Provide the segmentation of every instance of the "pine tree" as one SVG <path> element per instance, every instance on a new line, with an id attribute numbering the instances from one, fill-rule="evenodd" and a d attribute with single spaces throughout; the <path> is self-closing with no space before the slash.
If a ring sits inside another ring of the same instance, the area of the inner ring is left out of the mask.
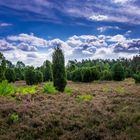
<path id="1" fill-rule="evenodd" d="M 62 92 L 63 92 L 67 83 L 66 78 L 65 63 L 64 55 L 61 49 L 59 48 L 61 47 L 56 47 L 55 49 L 52 57 L 53 61 L 53 83 L 57 90 L 61 91 Z"/>
<path id="2" fill-rule="evenodd" d="M 122 67 L 121 63 L 117 63 L 113 65 L 112 72 L 113 76 L 113 80 L 117 81 L 121 81 L 124 80 L 125 76 L 125 74 L 123 66 Z"/>
<path id="3" fill-rule="evenodd" d="M 5 74 L 6 80 L 8 80 L 8 82 L 15 82 L 16 77 L 14 69 L 10 68 L 7 68 Z"/>
<path id="4" fill-rule="evenodd" d="M 50 61 L 46 60 L 43 65 L 43 71 L 42 69 L 44 81 L 52 81 L 52 66 Z"/>

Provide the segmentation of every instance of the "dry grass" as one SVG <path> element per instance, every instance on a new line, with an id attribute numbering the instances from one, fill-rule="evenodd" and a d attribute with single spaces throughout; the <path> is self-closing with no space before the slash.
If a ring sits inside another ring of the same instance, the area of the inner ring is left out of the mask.
<path id="1" fill-rule="evenodd" d="M 135 85 L 133 80 L 128 79 L 122 82 L 96 82 L 87 84 L 81 83 L 77 83 L 69 82 L 68 85 L 69 88 L 73 89 L 72 94 L 68 95 L 69 94 L 60 93 L 53 95 L 43 94 L 39 92 L 42 88 L 42 85 L 40 85 L 39 90 L 37 94 L 29 95 L 18 95 L 13 99 L 8 98 L 4 97 L 0 97 L 0 140 L 11 140 L 11 138 L 14 140 L 95 140 L 133 140 L 140 140 L 140 85 Z M 92 100 L 87 100 L 80 102 L 76 100 L 80 96 L 89 95 L 95 98 Z M 14 113 L 14 114 L 18 115 L 18 121 L 9 124 L 9 116 Z M 24 82 L 20 82 L 15 85 L 24 85 Z"/>

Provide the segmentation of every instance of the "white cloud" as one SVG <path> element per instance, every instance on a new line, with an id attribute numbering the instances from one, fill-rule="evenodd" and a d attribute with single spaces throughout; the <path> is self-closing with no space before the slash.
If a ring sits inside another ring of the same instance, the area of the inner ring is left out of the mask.
<path id="1" fill-rule="evenodd" d="M 9 23 L 0 23 L 0 27 L 4 27 L 11 26 L 13 25 Z"/>
<path id="2" fill-rule="evenodd" d="M 104 21 L 108 20 L 108 16 L 104 15 L 93 15 L 89 17 L 90 20 L 97 21 Z"/>
<path id="3" fill-rule="evenodd" d="M 54 50 L 53 48 L 57 46 L 60 46 L 64 52 L 66 60 L 66 62 L 70 59 L 79 59 L 77 60 L 84 58 L 100 58 L 104 59 L 107 58 L 116 58 L 121 56 L 124 57 L 129 54 L 130 54 L 130 56 L 137 54 L 140 47 L 140 39 L 128 39 L 123 35 L 117 34 L 119 35 L 112 36 L 98 35 L 100 36 L 90 35 L 83 35 L 79 36 L 73 35 L 75 36 L 70 37 L 65 41 L 59 40 L 61 39 L 46 40 L 42 38 L 39 38 L 33 35 L 30 35 L 26 34 L 23 39 L 23 35 L 21 38 L 21 34 L 18 36 L 13 36 L 11 37 L 9 42 L 9 36 L 7 41 L 4 39 L 0 40 L 0 51 L 3 52 L 6 58 L 14 63 L 19 60 L 24 62 L 25 64 L 38 66 L 40 65 L 47 59 L 51 60 L 52 54 Z M 34 42 L 35 38 L 37 40 L 45 41 L 45 46 L 40 47 L 33 45 L 35 41 Z M 46 51 L 41 51 L 42 49 Z M 25 37 L 29 36 L 29 38 Z"/>
<path id="4" fill-rule="evenodd" d="M 14 46 L 6 41 L 5 39 L 1 39 L 0 42 L 0 51 L 7 51 L 15 49 L 15 46 Z"/>
<path id="5" fill-rule="evenodd" d="M 126 39 L 123 35 L 117 34 L 119 35 L 111 36 L 110 35 L 110 39 L 107 41 L 114 42 L 122 42 L 126 41 Z"/>
<path id="6" fill-rule="evenodd" d="M 46 47 L 47 45 L 47 41 L 44 39 L 37 37 L 32 34 L 28 35 L 30 34 L 26 34 L 22 33 L 23 34 L 20 34 L 16 36 L 9 36 L 8 35 L 7 40 L 18 42 L 18 41 L 30 44 L 30 45 L 40 47 Z"/>
<path id="7" fill-rule="evenodd" d="M 116 26 L 101 26 L 103 27 L 98 27 L 97 30 L 102 33 L 103 32 L 104 32 L 110 29 L 119 30 L 120 30 L 120 27 Z"/>

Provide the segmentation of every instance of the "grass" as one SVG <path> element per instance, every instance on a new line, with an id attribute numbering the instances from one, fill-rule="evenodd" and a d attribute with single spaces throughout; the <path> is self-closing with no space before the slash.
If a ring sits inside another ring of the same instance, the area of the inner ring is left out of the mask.
<path id="1" fill-rule="evenodd" d="M 20 87 L 16 89 L 16 93 L 19 94 L 23 94 L 24 95 L 29 94 L 33 94 L 37 92 L 37 86 L 27 86 L 25 87 Z"/>
<path id="2" fill-rule="evenodd" d="M 12 113 L 9 117 L 8 122 L 11 123 L 17 123 L 19 120 L 19 115 L 16 113 Z"/>
<path id="3" fill-rule="evenodd" d="M 110 87 L 108 86 L 106 86 L 102 88 L 102 91 L 105 93 L 107 93 L 111 91 Z"/>
<path id="4" fill-rule="evenodd" d="M 2 81 L 0 84 L 0 96 L 8 96 L 14 93 L 15 93 L 15 87 L 11 84 L 7 83 L 9 82 L 5 80 L 6 81 Z"/>
<path id="5" fill-rule="evenodd" d="M 72 95 L 73 90 L 69 87 L 66 87 L 64 91 L 66 94 L 71 95 Z"/>
<path id="6" fill-rule="evenodd" d="M 56 94 L 58 92 L 55 88 L 52 83 L 48 83 L 44 85 L 43 90 L 45 93 L 52 94 Z"/>
<path id="7" fill-rule="evenodd" d="M 95 96 L 87 95 L 79 95 L 78 98 L 78 100 L 83 101 L 89 101 L 93 99 L 94 97 Z"/>
<path id="8" fill-rule="evenodd" d="M 118 94 L 124 94 L 125 93 L 125 89 L 122 87 L 117 87 L 116 89 L 115 87 L 115 92 Z"/>

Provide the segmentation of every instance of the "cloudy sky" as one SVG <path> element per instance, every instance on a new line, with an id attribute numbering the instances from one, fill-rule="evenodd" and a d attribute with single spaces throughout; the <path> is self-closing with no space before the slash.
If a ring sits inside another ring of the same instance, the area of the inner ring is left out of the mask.
<path id="1" fill-rule="evenodd" d="M 44 60 L 48 59 L 51 60 L 51 56 L 53 51 L 53 48 L 58 45 L 61 46 L 65 54 L 66 60 L 73 59 L 77 59 L 79 60 L 89 58 L 94 59 L 98 58 L 107 59 L 105 58 L 131 57 L 138 54 L 140 46 L 140 0 L 0 0 L 0 50 L 8 60 L 10 60 L 14 63 L 19 60 L 20 60 L 29 65 L 33 65 L 37 66 L 42 64 Z"/>

